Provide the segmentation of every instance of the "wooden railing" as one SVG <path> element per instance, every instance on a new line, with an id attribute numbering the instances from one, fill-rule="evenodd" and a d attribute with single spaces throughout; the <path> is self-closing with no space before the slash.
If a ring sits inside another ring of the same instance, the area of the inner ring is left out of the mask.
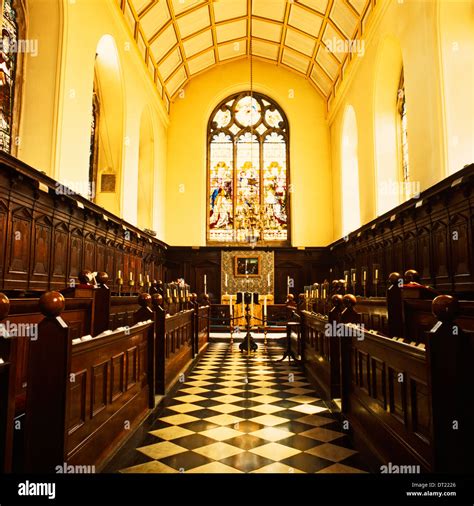
<path id="1" fill-rule="evenodd" d="M 152 322 L 143 322 L 132 327 L 106 332 L 102 335 L 71 339 L 68 326 L 60 316 L 65 304 L 64 298 L 56 292 L 48 292 L 40 298 L 40 308 L 45 317 L 39 324 L 38 340 L 30 341 L 28 367 L 28 391 L 26 407 L 25 446 L 25 470 L 29 472 L 55 472 L 56 468 L 66 463 L 93 466 L 100 470 L 108 457 L 133 431 L 148 412 L 149 407 L 148 376 L 148 340 L 154 339 Z"/>
<path id="2" fill-rule="evenodd" d="M 209 306 L 200 307 L 191 300 L 186 304 L 191 308 L 170 316 L 160 306 L 161 296 L 143 293 L 136 297 L 111 297 L 104 275 L 99 275 L 97 287 L 82 283 L 73 290 L 65 290 L 66 298 L 58 292 L 48 292 L 39 299 L 16 299 L 12 301 L 0 293 L 0 321 L 8 315 L 7 325 L 23 325 L 38 329 L 34 336 L 24 335 L 7 339 L 0 336 L 0 414 L 1 467 L 7 472 L 12 470 L 12 453 L 15 457 L 13 467 L 16 471 L 52 469 L 53 460 L 39 461 L 36 455 L 42 455 L 40 430 L 48 434 L 42 438 L 53 448 L 55 465 L 84 462 L 102 469 L 106 460 L 125 440 L 157 401 L 155 394 L 162 394 L 169 389 L 198 353 L 203 351 L 209 336 Z M 17 431 L 12 429 L 14 415 L 23 415 L 16 422 Z M 53 315 L 51 307 L 56 308 L 60 300 L 60 313 Z M 42 418 L 51 413 L 51 424 Z M 123 423 L 128 420 L 129 427 L 123 430 Z"/>
<path id="3" fill-rule="evenodd" d="M 390 338 L 356 324 L 362 320 L 357 310 L 357 299 L 352 295 L 336 295 L 332 297 L 333 309 L 328 317 L 305 311 L 301 311 L 304 343 L 304 365 L 310 376 L 326 398 L 341 398 L 343 415 L 347 418 L 357 446 L 369 456 L 374 466 L 388 463 L 419 466 L 424 471 L 466 472 L 474 468 L 468 451 L 474 441 L 471 429 L 473 422 L 473 402 L 464 395 L 474 387 L 471 362 L 474 355 L 474 341 L 472 329 L 472 302 L 460 303 L 448 296 L 438 296 L 433 301 L 411 298 L 412 292 L 409 300 L 388 298 L 388 314 L 395 318 L 398 307 L 403 336 Z M 430 306 L 432 327 L 426 332 L 412 339 L 408 332 L 413 321 L 420 322 L 426 315 L 419 316 L 416 309 L 426 310 Z M 394 308 L 389 306 L 395 299 L 403 302 Z M 409 306 L 413 312 L 404 311 Z"/>

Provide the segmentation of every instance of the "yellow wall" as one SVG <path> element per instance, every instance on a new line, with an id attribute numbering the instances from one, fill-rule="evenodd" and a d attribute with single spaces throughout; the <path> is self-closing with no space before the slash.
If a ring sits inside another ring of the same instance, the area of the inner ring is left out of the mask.
<path id="1" fill-rule="evenodd" d="M 422 191 L 474 159 L 474 3 L 470 0 L 403 0 L 379 0 L 368 26 L 364 56 L 354 58 L 327 116 L 324 100 L 304 78 L 281 67 L 258 60 L 254 63 L 254 88 L 276 100 L 285 112 L 290 122 L 290 157 L 292 240 L 293 246 L 313 246 L 326 245 L 342 236 L 341 169 L 343 112 L 351 105 L 356 115 L 361 224 L 366 223 L 403 200 L 405 195 L 379 196 L 379 183 L 395 175 L 400 166 L 395 125 L 396 85 L 402 63 L 404 68 L 407 108 L 409 155 L 411 179 Z M 206 133 L 209 116 L 216 104 L 232 93 L 249 89 L 249 63 L 243 59 L 215 67 L 193 78 L 186 87 L 184 95 L 172 104 L 170 118 L 165 111 L 115 0 L 25 0 L 28 30 L 26 38 L 39 40 L 38 55 L 26 54 L 19 134 L 18 158 L 84 193 L 87 188 L 94 63 L 98 43 L 105 34 L 113 38 L 118 54 L 117 72 L 122 109 L 110 126 L 109 138 L 115 142 L 113 161 L 120 176 L 119 191 L 114 200 L 104 197 L 98 202 L 136 225 L 138 218 L 140 124 L 143 112 L 149 111 L 150 126 L 147 130 L 153 150 L 153 173 L 140 179 L 152 185 L 153 209 L 140 223 L 150 222 L 160 238 L 172 245 L 204 245 L 206 241 Z M 388 92 L 394 95 L 391 112 Z M 104 92 L 112 93 L 113 86 L 105 86 Z"/>
<path id="2" fill-rule="evenodd" d="M 444 87 L 443 91 L 445 123 L 445 135 L 447 174 L 453 173 L 461 169 L 464 165 L 474 162 L 474 1 L 464 0 L 466 1 L 449 2 L 443 1 L 439 2 L 439 28 L 441 37 L 440 44 Z"/>
<path id="3" fill-rule="evenodd" d="M 357 117 L 361 216 L 362 225 L 377 216 L 377 202 L 376 161 L 380 155 L 377 150 L 374 128 L 384 119 L 379 116 L 386 113 L 376 108 L 376 84 L 383 85 L 386 76 L 382 73 L 395 68 L 398 75 L 400 70 L 399 52 L 383 50 L 395 40 L 400 46 L 404 69 L 407 109 L 409 154 L 411 178 L 422 191 L 446 176 L 443 124 L 440 61 L 438 49 L 439 36 L 437 32 L 437 2 L 420 2 L 416 0 L 408 0 L 400 3 L 395 0 L 382 0 L 374 14 L 373 25 L 365 44 L 365 55 L 357 58 L 352 73 L 342 87 L 341 92 L 332 106 L 329 114 L 333 168 L 334 241 L 342 236 L 340 191 L 341 185 L 340 144 L 343 112 L 348 104 L 353 106 Z M 399 167 L 401 161 L 397 160 L 393 167 Z M 398 199 L 389 207 L 397 205 Z M 397 98 L 394 94 L 394 107 Z M 382 173 L 382 178 L 389 176 Z"/>
<path id="4" fill-rule="evenodd" d="M 164 235 L 164 216 L 167 115 L 122 16 L 114 0 L 78 0 L 74 1 L 30 0 L 28 6 L 29 36 L 39 38 L 39 54 L 36 59 L 28 55 L 26 63 L 26 84 L 21 134 L 24 141 L 19 152 L 19 158 L 70 186 L 76 191 L 85 194 L 88 182 L 90 133 L 95 56 L 98 43 L 105 34 L 113 38 L 118 52 L 120 84 L 123 100 L 123 114 L 108 125 L 108 142 L 113 142 L 113 161 L 120 176 L 120 202 L 118 206 L 104 198 L 100 203 L 133 224 L 137 224 L 138 172 L 141 116 L 145 109 L 150 110 L 154 149 L 153 227 L 161 239 Z M 102 94 L 108 92 L 106 81 Z"/>
<path id="5" fill-rule="evenodd" d="M 56 132 L 61 69 L 62 35 L 67 28 L 63 23 L 61 0 L 27 0 L 25 4 L 27 23 L 27 33 L 20 36 L 37 42 L 38 53 L 24 53 L 24 76 L 22 93 L 21 118 L 19 133 L 20 141 L 17 154 L 18 158 L 37 169 L 45 172 L 53 177 L 57 177 L 56 166 Z M 47 23 L 45 23 L 45 11 L 47 14 Z"/>
<path id="6" fill-rule="evenodd" d="M 290 131 L 290 180 L 292 188 L 291 202 L 292 244 L 296 246 L 312 246 L 325 245 L 331 240 L 333 227 L 331 213 L 331 184 L 329 134 L 325 117 L 325 104 L 321 96 L 307 81 L 295 74 L 275 65 L 254 60 L 254 89 L 274 99 L 287 115 Z M 176 99 L 171 108 L 168 143 L 166 240 L 169 244 L 199 246 L 206 244 L 206 214 L 207 210 L 206 193 L 206 136 L 208 119 L 215 106 L 232 93 L 249 89 L 249 61 L 245 59 L 215 67 L 190 81 L 184 90 L 184 97 Z"/>

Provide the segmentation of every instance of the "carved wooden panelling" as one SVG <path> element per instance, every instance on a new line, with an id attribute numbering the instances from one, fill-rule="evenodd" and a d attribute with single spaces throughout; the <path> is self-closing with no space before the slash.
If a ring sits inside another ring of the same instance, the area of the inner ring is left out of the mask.
<path id="1" fill-rule="evenodd" d="M 71 434 L 81 427 L 85 423 L 86 415 L 86 394 L 87 372 L 84 370 L 75 372 L 73 376 L 70 377 L 69 406 L 68 421 L 68 432 Z"/>
<path id="2" fill-rule="evenodd" d="M 108 370 L 109 364 L 107 361 L 92 366 L 91 371 L 91 419 L 105 408 L 107 403 Z"/>
<path id="3" fill-rule="evenodd" d="M 51 226 L 43 222 L 36 221 L 35 226 L 35 246 L 33 254 L 33 275 L 40 275 L 48 277 L 49 275 L 49 256 L 51 249 Z"/>
<path id="4" fill-rule="evenodd" d="M 408 265 L 417 266 L 416 248 L 417 242 L 417 237 L 415 233 L 407 234 L 404 240 L 404 265 Z"/>
<path id="5" fill-rule="evenodd" d="M 369 370 L 368 372 L 369 364 L 368 357 L 367 353 L 358 350 L 358 360 L 359 382 L 359 386 L 369 394 Z"/>
<path id="6" fill-rule="evenodd" d="M 437 265 L 435 273 L 436 277 L 442 278 L 448 276 L 448 267 L 447 244 L 447 228 L 445 224 L 441 222 L 437 222 L 432 230 L 431 236 L 432 240 L 434 255 L 436 259 L 436 265 Z"/>
<path id="7" fill-rule="evenodd" d="M 5 257 L 4 254 L 4 246 L 6 243 L 7 214 L 7 210 L 4 206 L 2 202 L 0 202 L 0 243 L 3 247 L 0 247 L 0 275 L 3 279 Z M 1 285 L 1 279 L 0 281 L 0 287 Z"/>
<path id="8" fill-rule="evenodd" d="M 23 215 L 14 215 L 12 219 L 12 231 L 10 241 L 10 260 L 9 273 L 16 273 L 27 274 L 28 272 L 29 251 L 31 238 L 30 236 L 31 226 L 31 221 Z"/>
<path id="9" fill-rule="evenodd" d="M 457 215 L 451 222 L 450 230 L 451 258 L 454 275 L 466 275 L 470 273 L 470 260 L 469 249 L 471 245 L 468 236 L 468 220 L 463 215 Z"/>
<path id="10" fill-rule="evenodd" d="M 53 255 L 53 276 L 59 276 L 63 277 L 66 276 L 67 262 L 68 234 L 67 230 L 63 229 L 61 226 L 56 227 L 54 232 Z"/>
<path id="11" fill-rule="evenodd" d="M 70 253 L 69 264 L 69 277 L 77 277 L 82 268 L 82 247 L 83 243 L 82 241 L 82 237 L 78 231 L 74 231 L 71 236 L 71 243 L 69 253 Z"/>
<path id="12" fill-rule="evenodd" d="M 127 390 L 133 386 L 137 382 L 138 352 L 137 346 L 127 350 L 127 361 L 126 386 Z"/>
<path id="13" fill-rule="evenodd" d="M 109 271 L 107 271 L 105 264 L 106 256 L 106 250 L 105 245 L 99 242 L 98 242 L 96 246 L 97 252 L 97 256 L 96 260 L 95 269 L 98 272 L 103 271 L 108 272 L 110 272 L 110 276 L 112 280 L 113 278 L 113 273 L 112 269 Z"/>
<path id="14" fill-rule="evenodd" d="M 373 398 L 380 402 L 380 403 L 385 409 L 386 405 L 386 384 L 385 363 L 382 361 L 372 357 L 371 359 L 372 385 L 372 392 L 371 394 Z"/>
<path id="15" fill-rule="evenodd" d="M 84 241 L 84 269 L 89 270 L 93 272 L 97 270 L 95 254 L 95 241 L 91 238 L 86 238 Z"/>
<path id="16" fill-rule="evenodd" d="M 124 392 L 125 366 L 125 353 L 121 353 L 113 357 L 112 356 L 111 373 L 111 400 L 113 401 L 119 397 Z"/>
<path id="17" fill-rule="evenodd" d="M 147 373 L 146 367 L 147 363 L 147 348 L 146 343 L 143 343 L 139 345 L 138 361 L 138 375 L 139 381 L 143 380 Z"/>
<path id="18" fill-rule="evenodd" d="M 412 426 L 414 432 L 427 439 L 430 437 L 430 418 L 429 395 L 427 384 L 415 379 L 410 379 L 410 386 L 412 417 Z"/>
<path id="19" fill-rule="evenodd" d="M 406 381 L 404 373 L 389 367 L 388 373 L 389 391 L 389 407 L 390 411 L 397 419 L 403 423 L 405 423 L 406 407 L 405 385 Z"/>

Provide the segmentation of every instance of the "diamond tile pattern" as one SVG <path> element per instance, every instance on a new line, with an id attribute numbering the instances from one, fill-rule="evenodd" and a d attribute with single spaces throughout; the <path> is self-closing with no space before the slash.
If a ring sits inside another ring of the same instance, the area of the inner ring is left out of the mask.
<path id="1" fill-rule="evenodd" d="M 341 424 L 315 392 L 300 370 L 287 362 L 277 362 L 284 351 L 274 345 L 266 349 L 262 346 L 250 357 L 240 353 L 237 346 L 232 347 L 227 343 L 211 343 L 206 352 L 188 377 L 165 402 L 144 442 L 122 459 L 120 473 L 175 473 L 179 472 L 202 473 L 359 473 L 368 471 L 359 454 L 351 448 L 348 435 L 342 428 Z M 267 384 L 262 387 L 262 377 Z"/>
<path id="2" fill-rule="evenodd" d="M 179 90 L 196 74 L 225 60 L 246 57 L 251 48 L 254 55 L 301 72 L 327 100 L 335 90 L 335 84 L 347 59 L 355 57 L 344 49 L 347 41 L 361 39 L 366 36 L 365 29 L 372 10 L 372 0 L 251 0 L 171 0 L 167 1 L 147 0 L 125 0 L 119 3 L 122 7 L 124 17 L 138 44 L 148 46 L 148 51 L 142 50 L 148 68 L 157 70 L 152 76 L 166 103 L 173 99 Z"/>

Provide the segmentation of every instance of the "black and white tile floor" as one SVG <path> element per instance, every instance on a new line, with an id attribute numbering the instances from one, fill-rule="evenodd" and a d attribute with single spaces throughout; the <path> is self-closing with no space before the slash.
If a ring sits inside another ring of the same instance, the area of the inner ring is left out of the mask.
<path id="1" fill-rule="evenodd" d="M 237 343 L 232 347 L 227 343 L 211 343 L 200 361 L 165 403 L 144 441 L 135 449 L 125 462 L 122 458 L 120 473 L 357 473 L 368 472 L 359 454 L 351 448 L 350 441 L 341 424 L 314 391 L 299 368 L 284 362 L 277 362 L 284 352 L 281 348 L 274 346 L 262 347 L 249 357 L 239 352 Z"/>

